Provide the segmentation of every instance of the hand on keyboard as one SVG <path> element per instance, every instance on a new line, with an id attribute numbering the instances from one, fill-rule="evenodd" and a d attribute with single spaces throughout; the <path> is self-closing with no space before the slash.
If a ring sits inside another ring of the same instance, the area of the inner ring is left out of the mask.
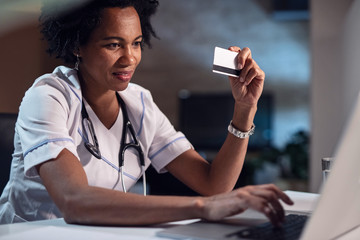
<path id="1" fill-rule="evenodd" d="M 203 219 L 211 221 L 216 221 L 242 212 L 249 208 L 259 211 L 267 216 L 273 225 L 278 226 L 284 221 L 284 216 L 285 216 L 283 208 L 279 201 L 282 200 L 284 203 L 292 205 L 293 203 L 289 197 L 273 184 L 266 184 L 264 185 L 248 186 L 234 190 L 234 191 L 205 198 L 203 210 Z"/>

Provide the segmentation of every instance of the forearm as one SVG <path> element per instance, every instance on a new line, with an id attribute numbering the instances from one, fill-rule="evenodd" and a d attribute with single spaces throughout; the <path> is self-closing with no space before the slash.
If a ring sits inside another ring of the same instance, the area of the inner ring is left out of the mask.
<path id="1" fill-rule="evenodd" d="M 92 186 L 89 186 L 85 172 L 81 164 L 72 153 L 65 148 L 56 159 L 50 160 L 42 164 L 37 166 L 39 174 L 50 196 L 63 215 L 64 219 L 69 223 L 88 224 L 111 225 L 138 225 L 151 224 L 201 217 L 199 210 L 199 204 L 200 198 L 190 197 L 177 197 L 145 196 Z"/>
<path id="2" fill-rule="evenodd" d="M 238 47 L 230 47 L 230 51 L 238 52 L 237 59 L 238 66 L 241 71 L 239 77 L 229 77 L 232 92 L 235 102 L 235 107 L 232 122 L 233 126 L 237 129 L 244 132 L 249 131 L 252 125 L 257 108 L 257 104 L 262 92 L 265 78 L 265 74 L 256 63 L 252 57 L 250 49 L 246 48 L 241 49 Z M 242 169 L 248 145 L 248 139 L 242 139 L 232 135 L 228 134 L 227 138 L 217 156 L 212 164 L 210 174 L 210 179 L 212 179 L 212 185 L 215 186 L 215 193 L 221 191 L 229 191 L 233 189 Z"/>
<path id="3" fill-rule="evenodd" d="M 94 187 L 88 187 L 79 192 L 68 197 L 66 202 L 61 209 L 64 215 L 65 222 L 81 224 L 122 225 L 143 225 L 160 223 L 201 217 L 201 202 L 200 198 L 192 197 L 153 196 L 145 196 L 106 189 Z"/>
<path id="4" fill-rule="evenodd" d="M 212 221 L 217 221 L 229 216 L 240 213 L 249 208 L 256 210 L 265 214 L 275 225 L 282 221 L 284 214 L 283 208 L 279 202 L 281 198 L 286 204 L 292 204 L 292 202 L 281 190 L 270 184 L 271 185 L 248 186 L 231 192 L 210 197 L 190 197 L 168 196 L 145 196 L 122 192 L 106 189 L 89 187 L 86 193 L 80 191 L 69 204 L 69 210 L 73 212 L 65 214 L 65 220 L 70 223 L 97 225 L 142 225 L 155 224 L 172 221 L 197 218 Z"/>
<path id="5" fill-rule="evenodd" d="M 210 178 L 212 181 L 213 190 L 216 192 L 226 192 L 231 191 L 234 187 L 241 171 L 243 166 L 247 150 L 249 138 L 241 139 L 236 137 L 229 133 L 222 147 L 213 161 L 212 161 L 210 173 Z M 253 124 L 254 117 L 257 109 L 256 106 L 251 106 L 235 105 L 234 113 L 232 121 L 232 124 L 238 129 L 245 132 L 249 130 Z"/>

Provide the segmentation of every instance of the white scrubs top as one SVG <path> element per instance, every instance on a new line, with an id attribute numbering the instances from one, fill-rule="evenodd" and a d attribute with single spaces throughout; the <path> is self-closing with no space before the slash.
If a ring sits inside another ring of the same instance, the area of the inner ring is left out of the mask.
<path id="1" fill-rule="evenodd" d="M 94 127 L 102 157 L 101 161 L 95 157 L 84 147 L 81 111 L 82 105 L 82 96 L 76 70 L 61 66 L 55 69 L 53 73 L 40 76 L 26 93 L 21 104 L 18 118 L 15 129 L 15 149 L 11 168 L 10 179 L 3 192 L 0 199 L 0 223 L 9 223 L 63 217 L 49 196 L 36 170 L 37 165 L 57 157 L 60 152 L 65 148 L 74 154 L 79 160 L 83 166 L 90 185 L 122 191 L 118 160 L 123 124 L 123 117 L 121 111 L 113 126 L 109 129 L 105 128 L 85 100 L 85 106 Z M 127 89 L 119 93 L 126 104 L 128 114 L 144 153 L 146 167 L 152 164 L 158 172 L 165 172 L 164 167 L 175 158 L 192 147 L 190 143 L 181 132 L 177 132 L 166 117 L 155 104 L 149 91 L 136 84 L 129 84 Z M 137 156 L 130 148 L 125 155 L 124 174 L 124 180 L 127 190 L 131 188 L 142 175 L 141 167 Z"/>

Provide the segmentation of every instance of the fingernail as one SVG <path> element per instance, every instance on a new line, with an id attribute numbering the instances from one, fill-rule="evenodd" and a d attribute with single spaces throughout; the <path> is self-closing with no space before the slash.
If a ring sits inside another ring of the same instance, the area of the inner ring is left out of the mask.
<path id="1" fill-rule="evenodd" d="M 238 64 L 238 69 L 242 69 L 243 68 L 242 64 Z"/>
<path id="2" fill-rule="evenodd" d="M 239 81 L 240 79 L 240 82 L 244 82 L 245 81 L 243 77 L 240 77 Z"/>

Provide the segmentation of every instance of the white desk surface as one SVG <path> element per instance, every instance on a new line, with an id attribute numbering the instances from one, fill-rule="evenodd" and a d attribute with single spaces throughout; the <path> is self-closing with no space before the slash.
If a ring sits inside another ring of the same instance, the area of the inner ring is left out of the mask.
<path id="1" fill-rule="evenodd" d="M 198 220 L 190 220 L 175 222 L 164 224 L 145 227 L 91 226 L 68 224 L 62 219 L 56 219 L 52 220 L 47 220 L 31 222 L 11 224 L 0 225 L 0 240 L 32 239 L 40 240 L 45 239 L 60 240 L 69 239 L 84 239 L 88 240 L 109 239 L 122 239 L 131 240 L 146 239 L 150 240 L 155 239 L 167 239 L 156 236 L 156 232 L 163 230 L 165 228 L 173 226 L 177 224 L 187 224 Z M 286 208 L 287 212 L 300 212 L 307 213 L 311 212 L 316 202 L 318 196 L 315 194 L 302 193 L 290 191 L 286 191 L 295 201 L 295 206 L 289 207 Z M 360 228 L 359 228 L 340 238 L 347 240 L 360 239 Z M 245 214 L 236 216 L 239 218 L 247 217 Z"/>
<path id="2" fill-rule="evenodd" d="M 68 239 L 84 239 L 88 240 L 95 239 L 97 240 L 102 239 L 121 239 L 133 240 L 140 239 L 166 239 L 157 237 L 155 233 L 167 227 L 174 226 L 174 224 L 186 224 L 197 220 L 190 220 L 146 227 L 132 227 L 92 226 L 68 224 L 62 219 L 55 219 L 53 220 L 49 220 L 12 224 L 0 225 L 0 240 L 25 239 L 35 239 L 39 240 L 46 239 L 46 240 L 50 239 L 54 240 L 61 239 L 61 240 Z"/>

